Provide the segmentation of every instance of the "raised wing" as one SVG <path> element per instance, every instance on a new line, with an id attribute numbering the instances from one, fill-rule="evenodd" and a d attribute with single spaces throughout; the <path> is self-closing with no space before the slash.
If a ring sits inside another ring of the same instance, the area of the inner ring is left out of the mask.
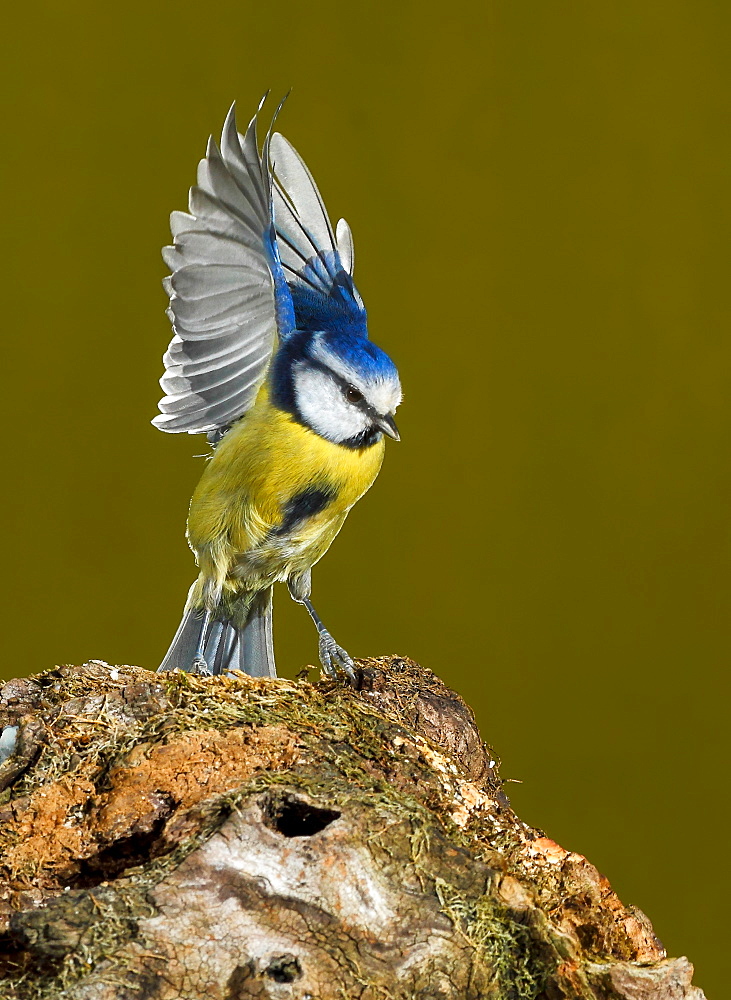
<path id="1" fill-rule="evenodd" d="M 351 232 L 345 220 L 340 219 L 334 232 L 318 189 L 307 167 L 292 145 L 279 132 L 271 136 L 268 152 L 273 176 L 273 205 L 279 256 L 291 295 L 297 329 L 346 331 L 367 337 L 366 311 L 353 281 L 354 252 Z"/>
<path id="2" fill-rule="evenodd" d="M 243 137 L 237 131 L 233 106 L 224 124 L 220 150 L 212 138 L 198 168 L 197 185 L 190 190 L 189 213 L 175 212 L 170 216 L 174 245 L 164 249 L 163 256 L 172 273 L 163 283 L 170 296 L 169 316 L 175 333 L 164 357 L 165 372 L 160 382 L 165 395 L 159 405 L 161 413 L 151 422 L 165 432 L 209 433 L 211 439 L 242 415 L 253 403 L 274 349 L 277 332 L 277 296 L 274 285 L 284 285 L 272 238 L 271 182 L 267 163 L 258 152 L 255 115 Z"/>

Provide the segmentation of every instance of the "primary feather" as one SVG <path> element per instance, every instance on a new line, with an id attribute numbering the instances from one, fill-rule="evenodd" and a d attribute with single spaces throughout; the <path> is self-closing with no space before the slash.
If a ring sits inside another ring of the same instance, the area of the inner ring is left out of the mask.
<path id="1" fill-rule="evenodd" d="M 352 279 L 354 257 L 352 235 L 345 220 L 340 220 L 334 233 L 322 198 L 311 174 L 301 157 L 284 136 L 275 132 L 270 143 L 271 168 L 273 175 L 273 205 L 279 255 L 292 296 L 297 329 L 342 331 L 347 330 L 363 337 L 367 336 L 366 312 Z"/>
<path id="2" fill-rule="evenodd" d="M 224 124 L 220 150 L 212 138 L 198 169 L 198 185 L 190 190 L 189 214 L 177 212 L 170 219 L 175 244 L 162 252 L 172 272 L 167 284 L 170 294 L 170 315 L 175 335 L 164 358 L 165 370 L 160 383 L 166 395 L 160 403 L 161 414 L 152 421 L 159 429 L 171 432 L 214 432 L 229 425 L 252 405 L 273 353 L 277 330 L 271 230 L 271 180 L 258 152 L 255 115 L 243 137 L 237 132 L 233 107 Z"/>

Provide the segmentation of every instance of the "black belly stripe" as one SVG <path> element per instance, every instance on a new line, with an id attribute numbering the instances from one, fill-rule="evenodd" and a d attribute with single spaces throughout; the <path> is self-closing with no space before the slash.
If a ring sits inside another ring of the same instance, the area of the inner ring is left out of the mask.
<path id="1" fill-rule="evenodd" d="M 297 525 L 322 512 L 337 496 L 337 490 L 333 487 L 326 486 L 322 487 L 310 487 L 292 497 L 284 506 L 282 523 L 271 533 L 278 536 L 287 534 L 293 530 Z"/>

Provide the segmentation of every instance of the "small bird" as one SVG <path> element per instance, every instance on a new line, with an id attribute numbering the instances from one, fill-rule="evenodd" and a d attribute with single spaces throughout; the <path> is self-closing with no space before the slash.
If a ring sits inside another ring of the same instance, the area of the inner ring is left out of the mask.
<path id="1" fill-rule="evenodd" d="M 382 465 L 386 436 L 399 440 L 394 414 L 403 396 L 395 363 L 368 338 L 366 311 L 353 280 L 354 251 L 351 230 L 342 218 L 334 232 L 314 179 L 293 146 L 273 128 L 279 107 L 260 150 L 256 129 L 264 98 L 243 136 L 237 130 L 234 105 L 224 123 L 220 146 L 211 137 L 189 197 L 189 213 L 171 213 L 172 245 L 162 253 L 171 273 L 164 281 L 174 335 L 163 359 L 165 370 L 160 382 L 165 395 L 152 424 L 165 432 L 205 433 L 213 450 L 190 504 L 186 535 L 200 571 L 189 592 L 181 622 L 160 668 L 216 675 L 237 669 L 254 676 L 276 676 L 271 628 L 273 583 L 286 581 L 292 598 L 305 606 L 318 631 L 320 660 L 327 675 L 355 679 L 354 661 L 327 631 L 310 601 L 312 567 L 327 551 L 352 506 L 372 485 Z"/>

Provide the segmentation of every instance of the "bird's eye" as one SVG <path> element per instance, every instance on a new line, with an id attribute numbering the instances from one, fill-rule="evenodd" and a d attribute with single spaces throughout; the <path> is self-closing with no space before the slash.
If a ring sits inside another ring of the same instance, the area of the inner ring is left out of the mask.
<path id="1" fill-rule="evenodd" d="M 352 403 L 357 403 L 363 400 L 363 394 L 353 386 L 349 386 L 346 392 L 346 398 Z"/>

